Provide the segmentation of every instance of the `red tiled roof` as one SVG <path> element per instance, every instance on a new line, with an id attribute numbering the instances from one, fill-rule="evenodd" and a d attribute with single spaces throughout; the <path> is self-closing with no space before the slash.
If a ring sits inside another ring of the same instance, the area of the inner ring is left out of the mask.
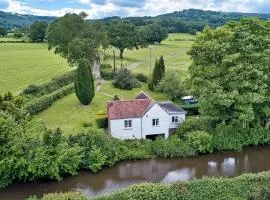
<path id="1" fill-rule="evenodd" d="M 110 102 L 108 104 L 108 116 L 109 120 L 121 119 L 136 118 L 142 117 L 143 115 L 153 104 L 154 103 L 152 99 L 136 99 L 134 100 L 130 100 L 124 101 L 122 100 Z"/>

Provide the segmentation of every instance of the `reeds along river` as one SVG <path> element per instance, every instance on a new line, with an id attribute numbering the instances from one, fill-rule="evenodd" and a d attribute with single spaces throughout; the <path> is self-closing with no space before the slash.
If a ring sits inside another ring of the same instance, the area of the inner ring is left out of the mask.
<path id="1" fill-rule="evenodd" d="M 186 159 L 154 159 L 132 162 L 122 162 L 111 168 L 107 168 L 96 174 L 92 174 L 84 171 L 80 172 L 78 176 L 72 177 L 67 177 L 60 183 L 50 181 L 31 183 L 15 183 L 4 189 L 0 190 L 0 200 L 15 200 L 24 199 L 32 195 L 42 196 L 44 193 L 73 191 L 77 191 L 85 193 L 91 197 L 113 191 L 118 189 L 127 187 L 132 184 L 140 183 L 144 182 L 171 183 L 176 181 L 187 180 L 191 179 L 195 177 L 199 178 L 203 176 L 227 176 L 231 177 L 250 172 L 258 172 L 270 170 L 270 146 L 264 146 L 266 147 L 252 148 L 248 148 L 241 152 L 232 152 L 204 155 L 196 158 Z"/>

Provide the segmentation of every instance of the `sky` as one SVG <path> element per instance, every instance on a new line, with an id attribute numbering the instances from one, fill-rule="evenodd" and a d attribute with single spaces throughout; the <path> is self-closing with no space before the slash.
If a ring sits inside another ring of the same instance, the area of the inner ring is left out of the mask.
<path id="1" fill-rule="evenodd" d="M 112 16 L 119 16 L 123 17 L 132 16 L 155 16 L 157 15 L 191 8 L 207 10 L 231 12 L 241 12 L 264 13 L 270 13 L 270 0 L 0 0 L 0 10 L 8 12 L 24 14 L 28 14 L 46 16 L 62 16 L 67 13 L 73 12 L 78 13 L 84 10 L 92 19 L 101 18 Z"/>

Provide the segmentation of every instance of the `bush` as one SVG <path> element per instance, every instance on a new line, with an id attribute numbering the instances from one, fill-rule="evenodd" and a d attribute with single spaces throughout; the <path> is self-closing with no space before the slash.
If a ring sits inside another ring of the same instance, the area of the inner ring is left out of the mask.
<path id="1" fill-rule="evenodd" d="M 106 110 L 102 110 L 98 112 L 96 118 L 96 122 L 98 127 L 101 128 L 106 129 L 108 126 L 108 118 Z"/>
<path id="2" fill-rule="evenodd" d="M 104 68 L 106 69 L 101 69 L 101 71 L 100 71 L 102 79 L 107 80 L 113 80 L 115 76 L 116 73 L 111 70 L 113 69 Z"/>
<path id="3" fill-rule="evenodd" d="M 149 82 L 148 81 L 148 76 L 145 75 L 141 73 L 137 73 L 139 74 L 135 74 L 135 78 L 139 81 L 145 83 Z"/>
<path id="4" fill-rule="evenodd" d="M 198 151 L 200 153 L 209 153 L 213 152 L 212 143 L 212 136 L 206 132 L 204 131 L 193 131 L 195 132 L 188 133 L 187 138 L 192 147 Z"/>
<path id="5" fill-rule="evenodd" d="M 211 119 L 206 117 L 204 117 L 192 118 L 194 117 L 186 119 L 186 121 L 177 128 L 176 134 L 180 137 L 184 137 L 188 134 L 187 133 L 195 131 L 203 131 L 210 132 L 212 129 Z"/>
<path id="6" fill-rule="evenodd" d="M 70 192 L 66 193 L 52 194 L 47 194 L 42 198 L 40 199 L 43 200 L 88 200 L 88 197 L 84 194 L 76 192 Z"/>
<path id="7" fill-rule="evenodd" d="M 141 86 L 137 79 L 132 75 L 131 71 L 125 68 L 122 68 L 117 72 L 114 80 L 113 85 L 118 88 L 127 90 L 131 90 L 136 87 L 140 87 Z"/>
<path id="8" fill-rule="evenodd" d="M 53 92 L 65 86 L 74 82 L 74 75 L 75 71 L 71 71 L 55 78 L 48 82 L 40 85 L 36 85 L 32 84 L 23 90 L 22 94 L 23 96 L 28 95 L 39 97 Z"/>
<path id="9" fill-rule="evenodd" d="M 54 103 L 54 102 L 63 97 L 74 92 L 74 85 L 72 84 L 67 86 L 66 86 L 52 93 L 33 100 L 29 102 L 24 105 L 24 109 L 31 115 L 33 116 L 46 109 Z"/>
<path id="10" fill-rule="evenodd" d="M 186 141 L 183 140 L 176 137 L 171 137 L 170 139 L 166 140 L 162 138 L 158 138 L 154 143 L 153 141 L 153 154 L 159 157 L 166 158 L 179 157 L 184 158 L 189 157 L 193 157 L 197 155 L 197 153 L 195 149 Z"/>

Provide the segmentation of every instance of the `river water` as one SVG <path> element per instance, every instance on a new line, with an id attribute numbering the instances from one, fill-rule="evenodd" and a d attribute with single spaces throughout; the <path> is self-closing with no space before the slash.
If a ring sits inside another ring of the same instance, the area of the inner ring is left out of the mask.
<path id="1" fill-rule="evenodd" d="M 196 158 L 184 159 L 153 159 L 131 162 L 133 161 L 122 162 L 111 168 L 107 168 L 96 174 L 94 174 L 84 171 L 80 172 L 78 176 L 72 177 L 67 177 L 60 183 L 51 181 L 28 183 L 15 183 L 0 191 L 0 200 L 17 200 L 24 199 L 32 195 L 42 196 L 44 193 L 74 191 L 77 191 L 85 193 L 90 197 L 107 193 L 126 187 L 133 184 L 145 182 L 163 183 L 167 184 L 177 181 L 189 180 L 195 177 L 200 178 L 203 176 L 222 176 L 231 177 L 250 172 L 260 172 L 270 170 L 270 146 L 264 146 L 266 147 L 252 148 L 248 148 L 241 152 L 232 152 L 204 155 Z"/>

